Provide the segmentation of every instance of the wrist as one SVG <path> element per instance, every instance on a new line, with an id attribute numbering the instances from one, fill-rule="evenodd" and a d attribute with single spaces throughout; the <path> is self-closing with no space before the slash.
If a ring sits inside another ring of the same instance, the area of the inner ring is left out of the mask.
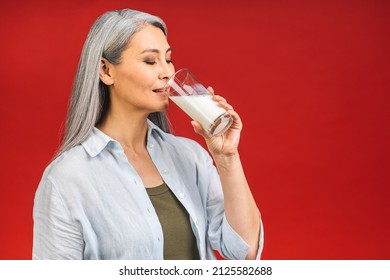
<path id="1" fill-rule="evenodd" d="M 213 157 L 214 161 L 216 165 L 219 170 L 225 170 L 235 166 L 238 164 L 240 164 L 240 157 L 238 153 L 239 152 L 232 154 L 225 155 L 227 154 L 222 154 L 214 156 Z"/>

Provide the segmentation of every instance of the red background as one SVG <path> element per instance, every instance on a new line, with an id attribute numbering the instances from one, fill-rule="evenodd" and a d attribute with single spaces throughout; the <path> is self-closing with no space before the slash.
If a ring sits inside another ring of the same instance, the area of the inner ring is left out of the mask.
<path id="1" fill-rule="evenodd" d="M 80 1 L 10 1 L 0 4 L 1 55 L 0 112 L 1 127 L 0 188 L 0 259 L 31 259 L 33 197 L 43 171 L 58 146 L 74 75 L 83 43 L 93 21 L 104 11 L 128 7 L 158 15 L 166 21 L 169 31 L 168 39 L 174 50 L 175 68 L 189 67 L 205 85 L 212 85 L 217 93 L 226 97 L 240 114 L 244 123 L 240 152 L 252 190 L 262 213 L 265 230 L 264 259 L 390 259 L 390 193 L 389 188 L 390 170 L 390 109 L 390 76 L 389 66 L 390 2 L 377 0 L 255 1 L 244 0 L 236 1 Z M 202 141 L 192 130 L 188 118 L 172 104 L 169 112 L 177 133 Z"/>

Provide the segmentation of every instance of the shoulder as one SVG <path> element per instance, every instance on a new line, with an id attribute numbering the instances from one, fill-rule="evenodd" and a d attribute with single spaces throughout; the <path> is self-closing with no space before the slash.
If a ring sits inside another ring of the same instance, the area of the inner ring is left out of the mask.
<path id="1" fill-rule="evenodd" d="M 88 161 L 88 155 L 82 145 L 78 145 L 65 152 L 53 160 L 46 168 L 44 172 L 42 177 L 42 181 L 50 181 L 52 184 L 59 183 L 70 180 L 70 178 L 75 178 L 78 174 L 82 173 L 86 166 Z"/>

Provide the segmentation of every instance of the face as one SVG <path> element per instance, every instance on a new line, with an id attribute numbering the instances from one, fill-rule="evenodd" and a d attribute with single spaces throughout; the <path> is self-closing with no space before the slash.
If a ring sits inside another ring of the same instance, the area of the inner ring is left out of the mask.
<path id="1" fill-rule="evenodd" d="M 101 80 L 109 86 L 112 109 L 118 108 L 122 108 L 128 112 L 133 110 L 148 113 L 152 112 L 163 111 L 168 107 L 168 98 L 161 90 L 170 76 L 174 74 L 174 67 L 171 61 L 171 49 L 162 30 L 151 25 L 147 25 L 140 31 L 133 35 L 126 50 L 122 53 L 121 62 L 117 65 L 113 65 L 106 61 L 104 71 L 107 76 L 101 76 Z"/>

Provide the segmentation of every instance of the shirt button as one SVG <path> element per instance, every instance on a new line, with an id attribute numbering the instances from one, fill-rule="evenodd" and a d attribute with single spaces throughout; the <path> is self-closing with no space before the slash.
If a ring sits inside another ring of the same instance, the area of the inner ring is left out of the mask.
<path id="1" fill-rule="evenodd" d="M 198 228 L 200 224 L 199 220 L 196 220 L 195 224 Z"/>
<path id="2" fill-rule="evenodd" d="M 154 144 L 152 143 L 151 142 L 148 146 L 150 147 L 148 148 L 154 148 Z"/>
<path id="3" fill-rule="evenodd" d="M 186 196 L 182 193 L 179 193 L 179 197 L 180 199 L 184 199 L 185 197 Z"/>
<path id="4" fill-rule="evenodd" d="M 162 169 L 161 172 L 163 174 L 167 174 L 168 172 L 168 170 L 166 169 Z"/>

